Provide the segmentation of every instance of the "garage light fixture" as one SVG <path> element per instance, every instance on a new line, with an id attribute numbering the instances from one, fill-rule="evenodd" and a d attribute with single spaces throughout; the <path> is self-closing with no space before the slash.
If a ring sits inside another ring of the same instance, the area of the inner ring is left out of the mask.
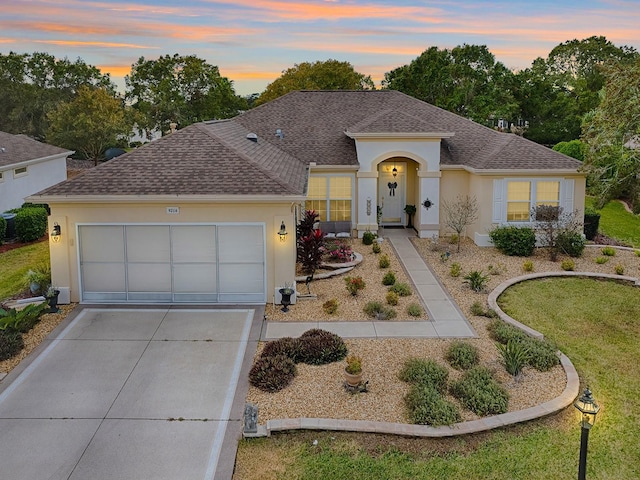
<path id="1" fill-rule="evenodd" d="M 61 229 L 60 225 L 56 222 L 54 225 L 50 235 L 53 242 L 55 243 L 59 242 L 61 234 Z"/>
<path id="2" fill-rule="evenodd" d="M 282 221 L 278 234 L 281 242 L 284 242 L 286 239 L 287 234 L 286 227 L 284 221 Z"/>

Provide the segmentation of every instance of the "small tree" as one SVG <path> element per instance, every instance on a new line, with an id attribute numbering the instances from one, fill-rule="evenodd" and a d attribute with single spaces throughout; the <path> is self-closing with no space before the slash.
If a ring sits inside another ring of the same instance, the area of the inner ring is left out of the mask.
<path id="1" fill-rule="evenodd" d="M 444 219 L 446 226 L 454 230 L 458 236 L 457 245 L 457 250 L 459 253 L 462 235 L 467 226 L 474 222 L 478 217 L 478 205 L 476 197 L 464 196 L 466 197 L 457 196 L 455 202 L 451 203 L 447 201 L 443 201 Z"/>
<path id="2" fill-rule="evenodd" d="M 573 232 L 579 232 L 582 226 L 577 211 L 566 213 L 561 206 L 539 205 L 531 209 L 531 214 L 534 220 L 534 227 L 537 233 L 542 246 L 548 248 L 551 261 L 556 261 L 560 249 L 558 245 L 558 238 L 566 234 Z"/>
<path id="3" fill-rule="evenodd" d="M 322 258 L 325 252 L 325 245 L 323 232 L 319 230 L 313 230 L 311 234 L 301 238 L 298 243 L 297 257 L 297 261 L 302 264 L 303 270 L 306 274 L 313 275 L 322 262 Z"/>

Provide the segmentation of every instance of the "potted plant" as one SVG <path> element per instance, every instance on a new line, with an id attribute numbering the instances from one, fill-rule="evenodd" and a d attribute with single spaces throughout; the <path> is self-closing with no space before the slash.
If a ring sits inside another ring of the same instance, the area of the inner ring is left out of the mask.
<path id="1" fill-rule="evenodd" d="M 416 213 L 417 209 L 415 205 L 411 205 L 407 204 L 404 208 L 404 212 L 406 213 L 408 217 L 408 221 L 407 228 L 411 228 L 413 227 L 412 222 L 412 218 L 415 213 Z"/>
<path id="2" fill-rule="evenodd" d="M 352 387 L 357 387 L 361 383 L 362 379 L 362 361 L 361 357 L 354 355 L 349 355 L 346 357 L 345 378 L 346 384 Z"/>
<path id="3" fill-rule="evenodd" d="M 44 266 L 33 269 L 29 269 L 25 275 L 24 280 L 26 285 L 34 295 L 42 292 L 51 281 L 50 270 L 48 266 Z"/>
<path id="4" fill-rule="evenodd" d="M 60 290 L 52 285 L 50 285 L 45 296 L 46 296 L 48 304 L 50 308 L 49 313 L 56 313 L 60 310 L 57 306 Z"/>
<path id="5" fill-rule="evenodd" d="M 283 306 L 281 310 L 284 312 L 289 312 L 288 306 L 291 305 L 291 297 L 295 292 L 293 285 L 285 282 L 285 286 L 279 289 L 279 293 L 282 295 L 281 302 Z"/>

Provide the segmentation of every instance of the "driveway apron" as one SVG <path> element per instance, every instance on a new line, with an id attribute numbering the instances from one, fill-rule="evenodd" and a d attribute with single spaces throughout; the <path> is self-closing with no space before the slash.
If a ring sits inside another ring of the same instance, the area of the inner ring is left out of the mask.
<path id="1" fill-rule="evenodd" d="M 0 383 L 0 462 L 3 477 L 15 480 L 52 479 L 76 480 L 81 479 L 201 479 L 230 478 L 235 454 L 234 443 L 241 434 L 246 372 L 245 357 L 250 358 L 259 334 L 262 313 L 251 308 L 181 309 L 183 308 L 83 308 L 67 325 L 41 345 L 40 353 L 19 372 L 14 371 Z"/>

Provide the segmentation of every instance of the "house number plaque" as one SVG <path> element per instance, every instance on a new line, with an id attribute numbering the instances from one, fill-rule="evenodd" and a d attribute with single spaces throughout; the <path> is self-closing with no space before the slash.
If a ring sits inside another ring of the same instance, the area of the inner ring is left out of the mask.
<path id="1" fill-rule="evenodd" d="M 166 213 L 174 215 L 179 214 L 180 210 L 179 207 L 166 207 Z"/>

